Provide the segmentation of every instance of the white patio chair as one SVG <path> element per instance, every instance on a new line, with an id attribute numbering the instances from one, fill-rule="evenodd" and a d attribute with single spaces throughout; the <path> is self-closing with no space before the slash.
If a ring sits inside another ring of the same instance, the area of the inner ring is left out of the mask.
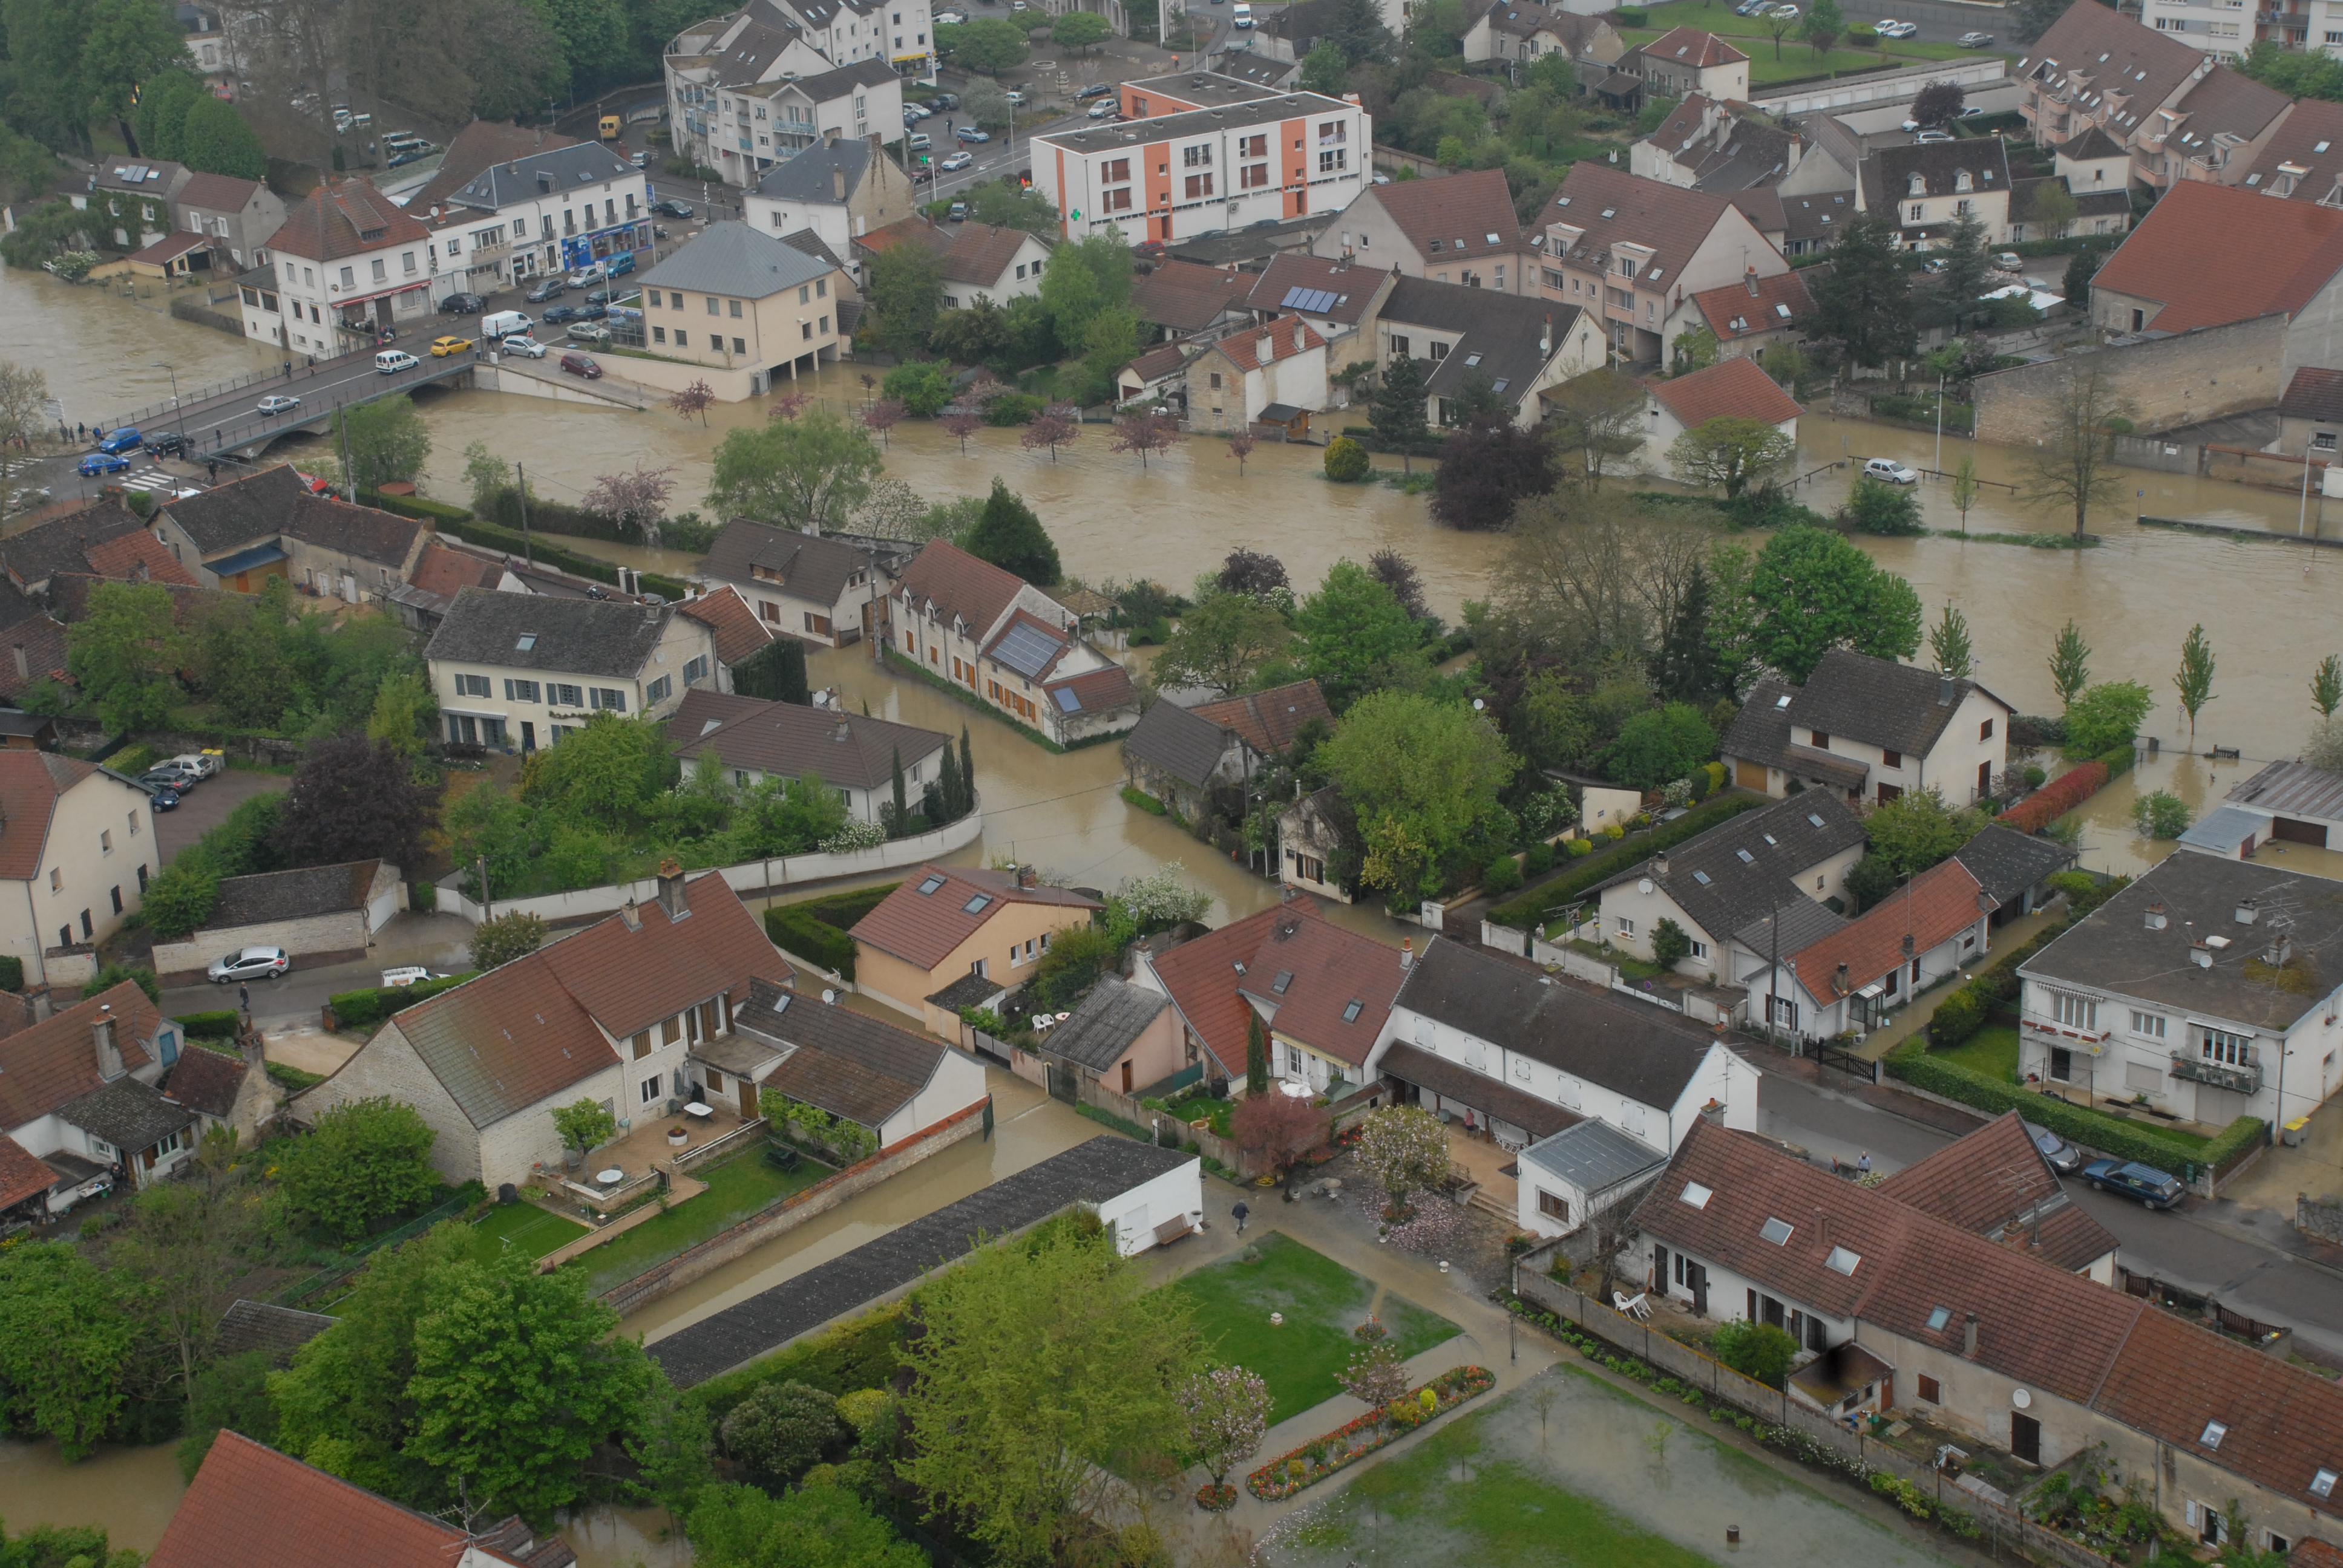
<path id="1" fill-rule="evenodd" d="M 1614 1289 L 1614 1307 L 1621 1313 L 1636 1319 L 1640 1322 L 1648 1322 L 1651 1312 L 1647 1300 L 1647 1293 L 1639 1293 L 1631 1299 Z"/>

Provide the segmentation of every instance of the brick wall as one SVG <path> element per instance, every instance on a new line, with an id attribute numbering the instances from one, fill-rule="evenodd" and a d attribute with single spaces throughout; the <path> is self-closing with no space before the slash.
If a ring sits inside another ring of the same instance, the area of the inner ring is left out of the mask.
<path id="1" fill-rule="evenodd" d="M 2116 390 L 2137 408 L 2131 419 L 2140 432 L 2162 431 L 2236 412 L 2274 407 L 2282 392 L 2286 335 L 2284 318 L 2273 315 L 2249 321 L 1978 376 L 1974 385 L 1977 439 L 2031 447 L 2056 424 L 2071 367 L 2088 364 L 2110 377 Z"/>
<path id="2" fill-rule="evenodd" d="M 204 980 L 210 961 L 249 946 L 278 946 L 287 950 L 296 970 L 364 957 L 368 946 L 364 910 L 351 910 L 302 919 L 197 931 L 180 943 L 157 942 L 153 955 L 160 983 L 168 986 L 195 983 Z"/>

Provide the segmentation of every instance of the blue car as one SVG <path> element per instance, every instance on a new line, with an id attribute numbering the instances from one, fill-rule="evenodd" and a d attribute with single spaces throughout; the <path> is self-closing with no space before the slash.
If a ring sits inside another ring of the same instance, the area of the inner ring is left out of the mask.
<path id="1" fill-rule="evenodd" d="M 96 451 L 106 454 L 118 454 L 136 450 L 143 445 L 142 432 L 132 427 L 121 427 L 106 435 L 96 445 Z"/>
<path id="2" fill-rule="evenodd" d="M 583 321 L 598 321 L 607 318 L 608 312 L 606 306 L 598 304 L 589 304 L 578 308 L 574 314 L 573 319 Z"/>
<path id="3" fill-rule="evenodd" d="M 113 473 L 126 471 L 130 467 L 128 459 L 116 455 L 102 452 L 86 455 L 78 464 L 78 471 L 83 477 L 93 477 Z"/>
<path id="4" fill-rule="evenodd" d="M 2180 1180 L 2165 1171 L 2138 1162 L 2102 1159 L 2087 1164 L 2081 1173 L 2096 1191 L 2112 1191 L 2138 1201 L 2150 1209 L 2168 1209 L 2177 1204 L 2187 1192 Z"/>
<path id="5" fill-rule="evenodd" d="M 542 320 L 545 325 L 558 325 L 578 318 L 578 307 L 556 306 L 543 312 Z"/>
<path id="6" fill-rule="evenodd" d="M 180 794 L 170 787 L 161 787 L 155 789 L 150 798 L 151 809 L 156 811 L 167 811 L 176 809 L 180 802 Z"/>

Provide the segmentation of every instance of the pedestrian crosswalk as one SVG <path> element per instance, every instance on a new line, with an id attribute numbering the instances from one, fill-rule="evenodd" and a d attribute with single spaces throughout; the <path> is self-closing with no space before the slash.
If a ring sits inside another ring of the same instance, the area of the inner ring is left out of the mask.
<path id="1" fill-rule="evenodd" d="M 126 489 L 169 493 L 189 488 L 199 489 L 206 487 L 200 480 L 186 478 L 173 475 L 152 464 L 128 471 L 122 477 L 121 482 Z"/>

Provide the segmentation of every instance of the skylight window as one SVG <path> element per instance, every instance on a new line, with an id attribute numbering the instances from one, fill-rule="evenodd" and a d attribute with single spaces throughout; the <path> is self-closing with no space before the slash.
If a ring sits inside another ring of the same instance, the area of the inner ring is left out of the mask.
<path id="1" fill-rule="evenodd" d="M 1293 971 L 1280 971 L 1274 978 L 1272 988 L 1273 994 L 1282 995 L 1288 990 L 1294 977 Z"/>
<path id="2" fill-rule="evenodd" d="M 1932 1311 L 1926 1321 L 1926 1327 L 1933 1332 L 1942 1331 L 1949 1323 L 1951 1313 L 1948 1308 L 1938 1306 Z"/>
<path id="3" fill-rule="evenodd" d="M 1604 219 L 1609 219 L 1615 216 L 1616 208 L 1606 208 L 1602 210 L 1600 216 Z"/>
<path id="4" fill-rule="evenodd" d="M 1778 1218 L 1769 1217 L 1761 1228 L 1761 1238 L 1777 1246 L 1785 1246 L 1793 1234 L 1795 1227 Z"/>
<path id="5" fill-rule="evenodd" d="M 2330 1498 L 2338 1479 L 2338 1473 L 2331 1468 L 2321 1468 L 2316 1473 L 2309 1488 L 2313 1494 L 2324 1499 Z"/>
<path id="6" fill-rule="evenodd" d="M 1777 839 L 1769 833 L 1761 833 L 1761 838 L 1769 846 L 1777 846 Z"/>
<path id="7" fill-rule="evenodd" d="M 1699 1182 L 1688 1181 L 1680 1193 L 1679 1201 L 1697 1210 L 1704 1210 L 1713 1194 L 1713 1190 Z"/>
<path id="8" fill-rule="evenodd" d="M 524 632 L 518 636 L 516 647 L 518 651 L 532 651 L 538 639 L 538 634 L 534 632 Z"/>
<path id="9" fill-rule="evenodd" d="M 1781 319 L 1787 320 L 1791 318 L 1792 313 L 1789 307 L 1785 304 L 1777 302 L 1774 307 L 1777 315 Z"/>
<path id="10" fill-rule="evenodd" d="M 1500 244 L 1499 235 L 1493 232 L 1485 234 L 1485 242 L 1491 245 Z"/>
<path id="11" fill-rule="evenodd" d="M 2227 1431 L 2226 1424 L 2217 1421 L 2208 1421 L 2199 1437 L 2199 1443 L 2209 1450 L 2217 1450 Z"/>
<path id="12" fill-rule="evenodd" d="M 1363 1009 L 1363 1000 L 1353 998 L 1347 1002 L 1342 1014 L 1342 1021 L 1346 1023 L 1355 1022 Z"/>
<path id="13" fill-rule="evenodd" d="M 1694 870 L 1693 876 L 1695 882 L 1700 885 L 1706 886 L 1710 884 L 1711 879 L 1704 870 Z"/>
<path id="14" fill-rule="evenodd" d="M 2328 141 L 2319 141 L 2313 148 L 2314 154 L 2322 154 L 2328 150 L 2331 144 Z"/>
<path id="15" fill-rule="evenodd" d="M 1834 1271 L 1851 1277 L 1861 1261 L 1860 1255 L 1842 1246 L 1834 1246 L 1825 1261 L 1825 1266 Z"/>
<path id="16" fill-rule="evenodd" d="M 1809 812 L 1807 819 L 1811 825 L 1816 828 L 1822 828 L 1825 825 L 1823 819 L 1818 814 Z"/>
<path id="17" fill-rule="evenodd" d="M 945 885 L 947 879 L 940 875 L 930 875 L 919 885 L 916 891 L 923 896 L 931 895 Z"/>
<path id="18" fill-rule="evenodd" d="M 1479 367 L 1483 355 L 1476 351 L 1466 357 L 1465 363 L 1468 367 Z"/>
<path id="19" fill-rule="evenodd" d="M 963 911 L 973 914 L 981 912 L 993 900 L 991 895 L 978 892 L 963 905 Z"/>
<path id="20" fill-rule="evenodd" d="M 1776 703 L 1777 709 L 1786 709 L 1791 704 L 1793 695 L 1785 693 L 1778 698 Z"/>
<path id="21" fill-rule="evenodd" d="M 1737 849 L 1735 852 L 1736 858 L 1745 864 L 1754 864 L 1754 856 L 1745 849 Z"/>

